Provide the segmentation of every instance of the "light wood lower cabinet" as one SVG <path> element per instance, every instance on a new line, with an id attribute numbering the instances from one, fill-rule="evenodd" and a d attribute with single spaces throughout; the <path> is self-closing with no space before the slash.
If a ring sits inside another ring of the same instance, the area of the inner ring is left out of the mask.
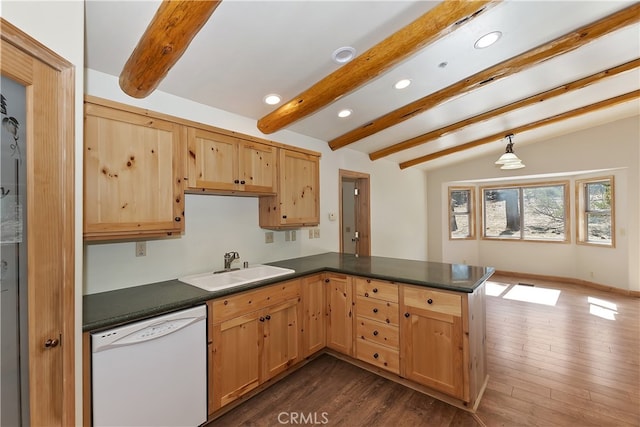
<path id="1" fill-rule="evenodd" d="M 327 347 L 349 356 L 353 356 L 353 293 L 352 278 L 346 275 L 332 274 L 325 275 L 325 283 L 327 311 L 327 334 L 326 341 Z"/>
<path id="2" fill-rule="evenodd" d="M 211 336 L 209 368 L 209 414 L 230 403 L 287 369 L 299 360 L 301 308 L 300 291 L 300 279 L 214 300 L 209 303 L 211 310 Z"/>
<path id="3" fill-rule="evenodd" d="M 320 274 L 302 279 L 301 287 L 303 310 L 303 322 L 301 331 L 303 344 L 302 357 L 307 357 L 323 349 L 326 345 L 326 311 L 324 277 Z"/>
<path id="4" fill-rule="evenodd" d="M 465 394 L 464 352 L 462 310 L 462 295 L 447 292 L 409 286 L 402 286 L 402 316 L 401 335 L 404 377 L 462 400 L 468 400 L 468 392 Z"/>

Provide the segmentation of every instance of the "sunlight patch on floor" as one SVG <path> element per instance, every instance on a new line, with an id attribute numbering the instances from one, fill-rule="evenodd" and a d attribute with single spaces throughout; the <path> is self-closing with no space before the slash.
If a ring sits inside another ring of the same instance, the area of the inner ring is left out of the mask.
<path id="1" fill-rule="evenodd" d="M 588 297 L 587 300 L 590 306 L 590 314 L 609 320 L 616 320 L 614 315 L 618 314 L 617 309 L 617 305 L 608 301 L 597 298 L 592 297 Z"/>
<path id="2" fill-rule="evenodd" d="M 487 296 L 500 296 L 510 285 L 508 284 L 490 281 L 486 281 L 486 286 L 485 290 Z"/>
<path id="3" fill-rule="evenodd" d="M 516 285 L 506 293 L 503 298 L 507 299 L 540 304 L 551 306 L 555 306 L 560 295 L 561 291 L 557 289 L 544 288 L 531 286 Z"/>

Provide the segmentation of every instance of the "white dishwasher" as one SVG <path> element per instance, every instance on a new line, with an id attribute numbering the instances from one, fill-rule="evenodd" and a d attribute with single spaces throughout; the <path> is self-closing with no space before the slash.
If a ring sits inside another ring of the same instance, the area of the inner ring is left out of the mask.
<path id="1" fill-rule="evenodd" d="M 92 399 L 93 423 L 94 427 L 137 426 L 153 427 L 166 426 L 192 427 L 202 425 L 207 419 L 207 365 L 206 306 L 198 306 L 92 334 Z"/>

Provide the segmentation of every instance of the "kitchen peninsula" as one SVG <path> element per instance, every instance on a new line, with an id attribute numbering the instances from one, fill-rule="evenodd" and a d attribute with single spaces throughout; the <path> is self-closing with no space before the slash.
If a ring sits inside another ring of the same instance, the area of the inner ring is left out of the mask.
<path id="1" fill-rule="evenodd" d="M 295 273 L 219 291 L 210 292 L 173 280 L 84 296 L 83 329 L 85 333 L 85 349 L 89 346 L 87 333 L 199 304 L 207 303 L 209 319 L 209 415 L 211 419 L 263 388 L 312 356 L 327 352 L 371 371 L 468 410 L 476 409 L 487 381 L 485 349 L 485 282 L 494 272 L 494 268 L 380 257 L 357 257 L 347 254 L 326 253 L 274 262 L 269 265 L 293 269 Z M 249 338 L 248 363 L 256 367 L 230 369 L 223 343 L 241 344 L 242 335 L 234 335 L 234 327 L 255 332 L 255 337 L 267 337 L 257 345 Z M 255 372 L 255 378 L 239 378 L 248 372 Z"/>

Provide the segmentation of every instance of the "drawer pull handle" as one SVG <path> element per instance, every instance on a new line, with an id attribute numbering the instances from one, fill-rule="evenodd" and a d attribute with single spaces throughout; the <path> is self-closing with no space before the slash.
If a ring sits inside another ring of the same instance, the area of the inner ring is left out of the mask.
<path id="1" fill-rule="evenodd" d="M 374 353 L 373 356 L 375 359 L 378 359 L 379 356 L 378 353 Z"/>
<path id="2" fill-rule="evenodd" d="M 376 330 L 374 332 L 373 330 L 373 335 L 376 336 L 380 333 Z"/>
<path id="3" fill-rule="evenodd" d="M 430 297 L 427 301 L 428 304 L 432 304 L 433 302 L 433 301 Z"/>
<path id="4" fill-rule="evenodd" d="M 410 313 L 407 312 L 403 315 L 407 318 L 411 317 L 410 316 Z"/>
<path id="5" fill-rule="evenodd" d="M 373 310 L 373 313 L 377 313 L 378 311 L 377 307 L 376 309 L 375 307 Z"/>
<path id="6" fill-rule="evenodd" d="M 373 288 L 373 292 L 376 293 L 378 292 L 378 289 L 377 288 Z"/>

